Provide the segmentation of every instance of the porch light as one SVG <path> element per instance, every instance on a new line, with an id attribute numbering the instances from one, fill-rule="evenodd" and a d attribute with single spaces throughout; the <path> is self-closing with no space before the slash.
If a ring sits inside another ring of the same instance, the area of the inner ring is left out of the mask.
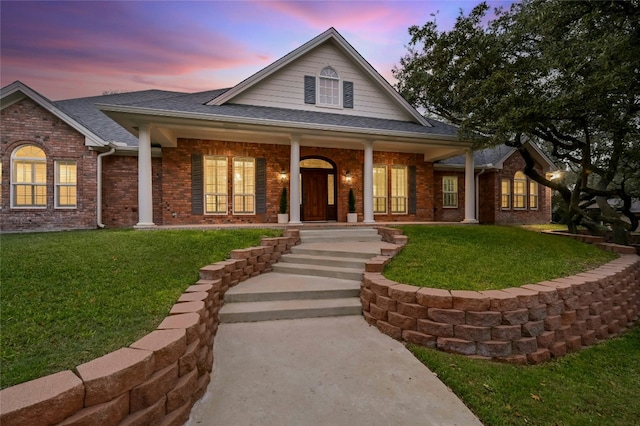
<path id="1" fill-rule="evenodd" d="M 350 183 L 352 178 L 351 177 L 350 171 L 346 171 L 345 175 L 345 179 L 347 183 Z"/>
<path id="2" fill-rule="evenodd" d="M 282 171 L 281 169 L 280 175 L 281 181 L 284 182 L 286 180 L 287 176 L 287 172 L 283 169 Z"/>

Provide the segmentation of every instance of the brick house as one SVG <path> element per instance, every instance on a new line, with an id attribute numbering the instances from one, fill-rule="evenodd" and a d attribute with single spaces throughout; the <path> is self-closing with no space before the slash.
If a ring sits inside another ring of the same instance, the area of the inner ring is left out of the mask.
<path id="1" fill-rule="evenodd" d="M 4 87 L 1 92 L 0 151 L 1 182 L 0 223 L 3 231 L 78 229 L 109 227 L 243 223 L 276 223 L 281 190 L 286 186 L 289 196 L 289 224 L 313 221 L 346 221 L 348 190 L 356 193 L 358 220 L 367 223 L 395 221 L 450 221 L 498 223 L 548 222 L 550 218 L 549 189 L 535 186 L 517 173 L 523 167 L 518 153 L 503 147 L 472 153 L 470 142 L 457 139 L 456 128 L 425 117 L 407 103 L 333 27 L 232 88 L 193 93 L 150 90 L 52 102 L 19 81 Z M 553 164 L 532 146 L 542 172 L 553 169 Z"/>

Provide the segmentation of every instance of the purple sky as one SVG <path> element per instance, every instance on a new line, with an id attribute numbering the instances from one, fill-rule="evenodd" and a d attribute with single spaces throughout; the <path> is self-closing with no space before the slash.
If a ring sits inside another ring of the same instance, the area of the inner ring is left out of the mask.
<path id="1" fill-rule="evenodd" d="M 13 1 L 1 0 L 0 5 L 0 87 L 19 80 L 53 100 L 99 95 L 108 90 L 128 91 L 158 89 L 192 92 L 233 86 L 331 27 L 335 27 L 385 78 L 392 82 L 391 69 L 405 53 L 408 40 L 408 26 L 425 24 L 437 11 L 437 22 L 442 29 L 450 29 L 461 8 L 466 14 L 481 0 L 375 1 L 104 1 Z M 511 0 L 488 1 L 491 6 L 510 5 Z"/>

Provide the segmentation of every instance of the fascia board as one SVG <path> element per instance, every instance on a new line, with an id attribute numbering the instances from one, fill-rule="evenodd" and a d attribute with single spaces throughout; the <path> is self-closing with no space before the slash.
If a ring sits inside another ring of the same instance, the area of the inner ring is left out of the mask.
<path id="1" fill-rule="evenodd" d="M 296 130 L 313 130 L 342 132 L 373 136 L 381 136 L 414 139 L 423 139 L 443 140 L 459 146 L 470 147 L 472 143 L 461 141 L 456 136 L 446 135 L 433 135 L 418 133 L 398 131 L 389 131 L 378 129 L 370 129 L 354 127 L 285 121 L 264 119 L 249 118 L 232 116 L 187 112 L 172 111 L 139 107 L 114 105 L 108 104 L 96 104 L 97 108 L 106 113 L 110 112 L 119 113 L 135 114 L 149 117 L 142 120 L 153 121 L 153 117 L 160 117 L 204 121 L 221 123 L 225 122 L 235 124 L 252 125 L 284 128 Z"/>

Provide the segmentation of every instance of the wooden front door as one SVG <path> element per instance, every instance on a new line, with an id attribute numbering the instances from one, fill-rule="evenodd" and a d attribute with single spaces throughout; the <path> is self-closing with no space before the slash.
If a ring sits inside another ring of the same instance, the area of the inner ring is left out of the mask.
<path id="1" fill-rule="evenodd" d="M 327 220 L 327 200 L 328 196 L 327 179 L 328 174 L 327 170 L 302 169 L 301 171 L 302 177 L 302 199 L 303 205 L 302 211 L 303 215 L 302 220 L 309 221 L 323 221 Z"/>

